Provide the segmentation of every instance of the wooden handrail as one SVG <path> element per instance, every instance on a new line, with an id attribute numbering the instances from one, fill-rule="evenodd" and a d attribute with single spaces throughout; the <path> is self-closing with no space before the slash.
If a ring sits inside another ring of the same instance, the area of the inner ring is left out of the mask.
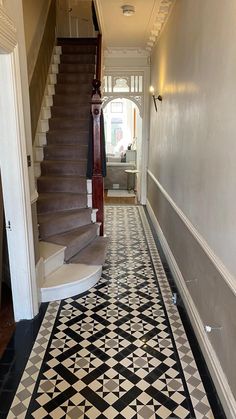
<path id="1" fill-rule="evenodd" d="M 102 35 L 100 34 L 98 34 L 97 41 L 97 52 L 96 69 L 96 78 L 97 80 L 101 80 L 102 74 L 102 63 L 101 65 L 102 57 Z"/>
<path id="2" fill-rule="evenodd" d="M 93 91 L 91 103 L 91 109 L 93 126 L 92 130 L 93 144 L 93 155 L 92 194 L 92 198 L 93 208 L 98 209 L 97 216 L 97 221 L 101 223 L 100 230 L 100 235 L 103 235 L 104 213 L 104 183 L 102 169 L 102 149 L 101 116 L 102 102 L 101 98 L 101 94 L 100 90 L 101 84 L 100 80 L 95 79 L 93 82 Z"/>

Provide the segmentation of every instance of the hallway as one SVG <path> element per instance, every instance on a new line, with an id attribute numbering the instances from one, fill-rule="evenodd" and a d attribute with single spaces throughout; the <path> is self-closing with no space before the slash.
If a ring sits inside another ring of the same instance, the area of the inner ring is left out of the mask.
<path id="1" fill-rule="evenodd" d="M 108 254 L 102 277 L 96 286 L 80 296 L 50 303 L 48 307 L 11 407 L 9 418 L 110 418 L 224 418 L 212 389 L 209 389 L 210 377 L 205 377 L 206 390 L 205 391 L 176 306 L 172 303 L 172 294 L 163 265 L 152 232 L 144 208 L 140 206 L 106 206 L 106 234 L 111 238 Z M 11 367 L 11 372 L 2 382 L 2 392 L 0 396 L 0 418 L 6 417 L 8 411 L 7 404 L 14 395 L 9 389 L 9 380 L 14 381 L 14 373 L 19 376 L 19 367 L 24 365 L 24 347 L 15 354 L 15 363 Z M 30 322 L 25 322 L 25 326 L 20 323 L 21 331 L 21 342 L 24 330 Z M 36 319 L 31 339 L 33 339 L 37 322 Z M 210 397 L 214 415 L 209 404 L 208 397 Z"/>

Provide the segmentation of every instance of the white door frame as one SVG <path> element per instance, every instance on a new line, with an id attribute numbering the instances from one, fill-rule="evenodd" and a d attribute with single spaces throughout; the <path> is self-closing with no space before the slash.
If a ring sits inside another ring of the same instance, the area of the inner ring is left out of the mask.
<path id="1" fill-rule="evenodd" d="M 7 236 L 12 290 L 14 314 L 16 322 L 22 319 L 32 319 L 38 312 L 38 295 L 36 283 L 32 220 L 30 196 L 29 176 L 27 164 L 26 138 L 24 120 L 20 70 L 20 65 L 15 24 L 7 14 L 4 8 L 0 4 L 0 89 L 1 93 L 0 98 L 0 163 L 6 224 L 10 223 L 7 229 Z"/>

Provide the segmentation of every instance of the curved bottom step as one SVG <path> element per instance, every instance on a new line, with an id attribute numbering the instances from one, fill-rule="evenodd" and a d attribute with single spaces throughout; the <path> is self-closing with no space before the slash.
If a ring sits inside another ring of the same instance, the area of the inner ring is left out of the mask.
<path id="1" fill-rule="evenodd" d="M 95 265 L 91 266 L 83 264 L 74 264 L 72 263 L 63 265 L 58 269 L 49 275 L 45 278 L 40 289 L 41 297 L 41 302 L 46 302 L 58 300 L 68 298 L 82 293 L 86 291 L 92 287 L 97 283 L 101 276 L 102 272 L 102 265 Z"/>

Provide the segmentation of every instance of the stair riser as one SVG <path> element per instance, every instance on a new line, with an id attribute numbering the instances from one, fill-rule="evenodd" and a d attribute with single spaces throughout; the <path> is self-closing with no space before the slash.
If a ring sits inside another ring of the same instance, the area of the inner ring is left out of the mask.
<path id="1" fill-rule="evenodd" d="M 53 105 L 60 106 L 64 106 L 69 104 L 73 104 L 83 106 L 83 105 L 87 106 L 90 104 L 91 100 L 91 96 L 89 95 L 74 95 L 76 94 L 70 95 L 57 95 L 57 94 L 53 96 Z"/>
<path id="2" fill-rule="evenodd" d="M 86 179 L 77 179 L 79 178 L 71 179 L 60 179 L 60 181 L 57 180 L 49 177 L 45 179 L 39 178 L 37 182 L 38 186 L 38 192 L 41 193 L 59 192 L 76 193 L 86 193 L 87 191 L 87 186 Z"/>
<path id="3" fill-rule="evenodd" d="M 74 210 L 86 207 L 87 203 L 87 199 L 86 195 L 80 195 L 79 197 L 75 196 L 70 197 L 70 199 L 60 199 L 52 197 L 51 199 L 41 200 L 39 199 L 37 203 L 37 209 L 39 214 L 43 214 L 48 213 L 55 211 L 56 212 L 70 210 Z"/>
<path id="4" fill-rule="evenodd" d="M 51 220 L 48 222 L 40 224 L 39 229 L 40 238 L 45 239 L 53 235 L 63 233 L 69 230 L 70 230 L 89 224 L 91 221 L 91 211 L 89 210 L 88 209 L 87 214 L 83 214 L 82 216 L 78 217 L 78 215 L 71 216 L 60 220 L 59 224 L 57 220 Z"/>
<path id="5" fill-rule="evenodd" d="M 88 131 L 82 132 L 79 133 L 75 131 L 71 132 L 69 130 L 67 131 L 59 131 L 55 133 L 56 132 L 48 132 L 46 136 L 47 138 L 47 144 L 56 144 L 60 145 L 65 144 L 74 144 L 78 145 L 80 144 L 87 145 L 88 143 L 88 138 L 89 134 Z"/>
<path id="6" fill-rule="evenodd" d="M 95 54 L 96 52 L 96 46 L 86 45 L 63 45 L 62 47 L 61 45 L 62 54 Z"/>
<path id="7" fill-rule="evenodd" d="M 61 267 L 64 263 L 64 258 L 65 250 L 63 250 L 59 253 L 58 253 L 53 257 L 52 257 L 48 260 L 44 261 L 44 273 L 45 277 L 49 275 Z"/>
<path id="8" fill-rule="evenodd" d="M 66 248 L 65 253 L 65 262 L 66 262 L 83 249 L 88 245 L 97 237 L 96 233 L 92 232 L 87 238 L 82 240 L 74 245 L 75 246 L 70 246 Z"/>
<path id="9" fill-rule="evenodd" d="M 89 82 L 84 84 L 80 83 L 61 83 L 56 85 L 55 88 L 55 93 L 58 94 L 72 93 L 83 94 L 88 94 L 88 95 L 92 93 L 92 83 Z"/>
<path id="10" fill-rule="evenodd" d="M 53 162 L 43 161 L 41 164 L 41 173 L 43 176 L 47 175 L 64 176 L 62 175 L 69 176 L 86 176 L 87 165 L 86 161 L 75 163 L 69 162 L 65 162 L 61 164 L 57 162 Z"/>
<path id="11" fill-rule="evenodd" d="M 58 146 L 56 147 L 45 147 L 44 150 L 44 159 L 47 160 L 67 160 L 72 159 L 70 160 L 77 159 L 86 159 L 87 157 L 88 149 L 86 146 L 76 147 L 71 146 L 69 147 L 62 147 Z"/>
<path id="12" fill-rule="evenodd" d="M 60 57 L 60 63 L 69 63 L 78 64 L 76 63 L 83 64 L 95 64 L 95 56 L 92 54 L 62 54 Z"/>
<path id="13" fill-rule="evenodd" d="M 95 73 L 95 65 L 93 64 L 65 64 L 61 63 L 63 64 L 59 64 L 58 69 L 60 73 Z"/>
<path id="14" fill-rule="evenodd" d="M 80 120 L 75 119 L 63 118 L 53 118 L 49 120 L 49 129 L 55 130 L 60 129 L 70 129 L 85 130 L 89 128 L 89 118 Z"/>
<path id="15" fill-rule="evenodd" d="M 88 118 L 88 116 L 90 112 L 90 106 L 86 106 L 82 107 L 81 106 L 77 106 L 71 105 L 73 106 L 53 106 L 51 109 L 51 113 L 52 117 L 69 117 L 73 118 L 82 119 Z"/>
<path id="16" fill-rule="evenodd" d="M 69 83 L 67 84 L 74 83 L 72 84 L 88 83 L 92 85 L 92 82 L 94 77 L 94 73 L 88 73 L 87 71 L 87 74 L 67 73 L 62 73 L 57 75 L 57 82 L 60 83 Z"/>

